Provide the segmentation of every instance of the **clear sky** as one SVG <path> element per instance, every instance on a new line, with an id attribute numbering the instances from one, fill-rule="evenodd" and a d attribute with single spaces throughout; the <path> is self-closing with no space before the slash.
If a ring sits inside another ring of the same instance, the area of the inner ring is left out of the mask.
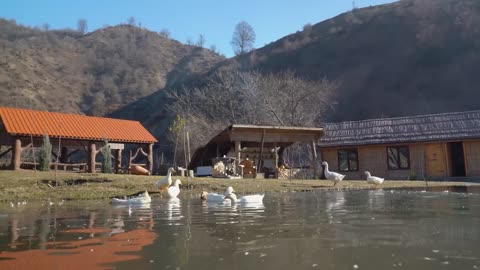
<path id="1" fill-rule="evenodd" d="M 52 29 L 69 28 L 76 29 L 78 18 L 86 18 L 89 32 L 107 25 L 111 26 L 126 22 L 128 17 L 133 16 L 140 25 L 152 31 L 159 31 L 164 28 L 169 30 L 172 37 L 184 43 L 190 38 L 195 42 L 200 34 L 204 34 L 207 48 L 213 43 L 220 52 L 228 56 L 234 55 L 230 44 L 234 27 L 240 20 L 245 20 L 254 28 L 256 35 L 255 48 L 261 47 L 284 36 L 302 29 L 305 24 L 309 23 L 314 24 L 352 9 L 352 0 L 245 0 L 241 1 L 221 0 L 75 0 L 0 0 L 0 17 L 16 20 L 19 24 L 31 26 L 40 26 L 45 23 L 49 24 Z M 387 3 L 395 0 L 355 0 L 355 7 L 362 7 Z"/>

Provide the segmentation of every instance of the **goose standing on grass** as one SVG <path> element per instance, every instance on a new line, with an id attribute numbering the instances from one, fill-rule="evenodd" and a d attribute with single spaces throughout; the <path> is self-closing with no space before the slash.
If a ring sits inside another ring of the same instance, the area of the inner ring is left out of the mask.
<path id="1" fill-rule="evenodd" d="M 237 198 L 235 192 L 231 186 L 227 188 L 227 193 L 226 191 L 225 199 L 229 199 L 233 203 L 239 203 L 244 204 L 253 203 L 262 204 L 263 202 L 264 194 L 247 195 L 240 198 Z"/>
<path id="2" fill-rule="evenodd" d="M 167 174 L 168 175 L 163 178 L 157 181 L 155 185 L 158 188 L 163 191 L 172 185 L 172 179 L 171 175 L 176 172 L 171 166 L 168 170 Z"/>
<path id="3" fill-rule="evenodd" d="M 180 180 L 181 179 L 176 179 L 173 185 L 171 186 L 167 189 L 167 193 L 169 198 L 177 198 L 180 192 L 180 187 L 178 186 L 182 184 Z"/>
<path id="4" fill-rule="evenodd" d="M 375 176 L 371 176 L 370 172 L 369 171 L 365 171 L 365 173 L 367 177 L 367 183 L 375 185 L 375 187 L 383 183 L 384 179 L 384 178 L 377 177 Z"/>
<path id="5" fill-rule="evenodd" d="M 324 160 L 321 164 L 325 166 L 324 173 L 326 178 L 334 183 L 334 187 L 335 186 L 344 179 L 345 175 L 340 174 L 335 172 L 330 172 L 329 170 L 328 163 L 325 161 Z"/>

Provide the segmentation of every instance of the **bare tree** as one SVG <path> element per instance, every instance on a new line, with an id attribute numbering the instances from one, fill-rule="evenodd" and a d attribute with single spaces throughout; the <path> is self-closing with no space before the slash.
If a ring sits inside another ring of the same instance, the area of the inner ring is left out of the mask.
<path id="1" fill-rule="evenodd" d="M 213 44 L 209 46 L 211 47 L 209 48 L 212 52 L 217 53 L 217 50 L 216 45 Z"/>
<path id="2" fill-rule="evenodd" d="M 131 26 L 134 26 L 136 21 L 134 17 L 132 16 L 130 16 L 127 20 L 127 24 Z"/>
<path id="3" fill-rule="evenodd" d="M 83 34 L 85 34 L 87 32 L 88 28 L 87 24 L 87 20 L 82 18 L 83 19 L 79 19 L 77 23 L 77 30 Z"/>
<path id="4" fill-rule="evenodd" d="M 171 34 L 169 30 L 167 28 L 163 28 L 159 33 L 159 35 L 165 38 L 170 38 Z"/>
<path id="5" fill-rule="evenodd" d="M 48 23 L 44 23 L 41 27 L 43 31 L 48 31 L 50 29 L 50 25 Z"/>
<path id="6" fill-rule="evenodd" d="M 236 55 L 242 55 L 252 50 L 255 42 L 256 36 L 254 31 L 252 27 L 245 21 L 240 21 L 235 27 L 232 39 L 231 44 Z"/>
<path id="7" fill-rule="evenodd" d="M 197 41 L 196 45 L 203 48 L 206 42 L 205 36 L 202 34 L 200 34 Z"/>
<path id="8" fill-rule="evenodd" d="M 193 39 L 189 37 L 188 39 L 187 37 L 186 44 L 186 45 L 193 46 L 194 44 L 193 40 L 191 40 Z"/>

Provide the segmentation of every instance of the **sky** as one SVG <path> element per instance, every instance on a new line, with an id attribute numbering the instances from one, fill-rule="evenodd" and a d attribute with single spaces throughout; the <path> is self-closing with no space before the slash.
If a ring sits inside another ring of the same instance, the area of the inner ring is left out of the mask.
<path id="1" fill-rule="evenodd" d="M 234 55 L 230 43 L 235 25 L 243 20 L 249 23 L 253 28 L 256 34 L 255 48 L 259 48 L 269 43 L 302 29 L 305 24 L 309 23 L 314 24 L 345 12 L 351 10 L 354 3 L 357 8 L 394 2 L 394 0 L 342 0 L 245 0 L 241 1 L 223 0 L 85 0 L 78 1 L 63 0 L 1 0 L 0 17 L 16 20 L 18 24 L 29 26 L 40 26 L 47 22 L 51 29 L 77 28 L 77 23 L 80 18 L 87 19 L 88 31 L 92 31 L 105 26 L 112 26 L 126 22 L 132 15 L 141 26 L 156 32 L 166 29 L 171 33 L 171 37 L 183 43 L 190 39 L 195 42 L 200 34 L 204 35 L 206 42 L 205 47 L 210 47 L 213 43 L 219 52 L 229 57 Z"/>

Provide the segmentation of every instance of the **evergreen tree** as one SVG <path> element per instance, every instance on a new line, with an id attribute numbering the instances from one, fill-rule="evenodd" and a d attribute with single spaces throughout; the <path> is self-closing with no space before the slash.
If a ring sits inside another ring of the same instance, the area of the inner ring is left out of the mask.
<path id="1" fill-rule="evenodd" d="M 51 156 L 52 146 L 50 142 L 48 134 L 43 135 L 43 142 L 39 152 L 39 170 L 42 171 L 48 171 L 50 168 Z"/>
<path id="2" fill-rule="evenodd" d="M 111 150 L 107 139 L 104 139 L 103 142 L 103 146 L 102 151 L 101 151 L 103 156 L 102 167 L 101 169 L 102 173 L 111 173 L 113 172 L 112 167 L 111 154 Z"/>

